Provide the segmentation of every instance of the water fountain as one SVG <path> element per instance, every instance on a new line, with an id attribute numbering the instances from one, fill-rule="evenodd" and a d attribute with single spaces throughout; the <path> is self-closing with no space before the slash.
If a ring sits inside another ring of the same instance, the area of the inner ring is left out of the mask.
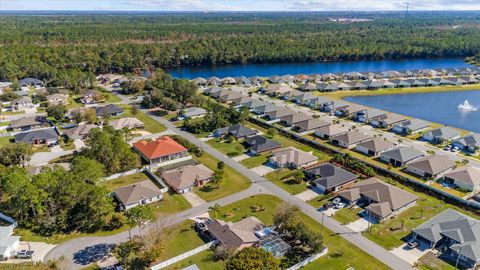
<path id="1" fill-rule="evenodd" d="M 468 100 L 465 100 L 463 104 L 459 104 L 458 106 L 458 110 L 465 111 L 477 111 L 478 109 L 478 108 L 470 104 Z"/>

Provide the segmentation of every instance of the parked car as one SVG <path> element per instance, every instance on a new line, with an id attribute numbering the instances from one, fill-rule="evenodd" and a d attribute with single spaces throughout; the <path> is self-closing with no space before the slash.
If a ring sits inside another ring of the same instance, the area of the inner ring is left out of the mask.
<path id="1" fill-rule="evenodd" d="M 457 147 L 453 147 L 451 151 L 454 152 L 458 152 L 459 150 L 459 148 Z"/>
<path id="2" fill-rule="evenodd" d="M 341 209 L 345 207 L 347 205 L 345 203 L 341 202 L 336 204 L 335 203 L 334 209 Z"/>
<path id="3" fill-rule="evenodd" d="M 419 242 L 415 240 L 409 240 L 411 241 L 407 242 L 407 246 L 411 249 L 413 249 L 419 246 Z"/>
<path id="4" fill-rule="evenodd" d="M 446 146 L 445 146 L 444 150 L 446 151 L 450 151 L 452 147 L 452 145 L 448 145 Z"/>
<path id="5" fill-rule="evenodd" d="M 18 250 L 15 256 L 18 259 L 31 259 L 35 252 L 36 251 L 29 250 L 31 251 L 27 250 L 20 250 L 19 252 Z"/>

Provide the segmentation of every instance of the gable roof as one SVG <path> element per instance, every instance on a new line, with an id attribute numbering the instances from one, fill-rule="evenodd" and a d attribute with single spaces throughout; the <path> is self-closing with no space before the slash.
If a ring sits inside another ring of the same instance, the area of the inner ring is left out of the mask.
<path id="1" fill-rule="evenodd" d="M 476 262 L 480 261 L 480 221 L 460 213 L 452 209 L 449 208 L 419 226 L 413 230 L 419 236 L 432 242 L 437 242 L 445 237 L 452 239 L 461 244 L 462 245 L 455 244 L 449 247 L 457 251 L 462 247 L 461 254 Z"/>
<path id="2" fill-rule="evenodd" d="M 250 149 L 258 153 L 270 150 L 277 148 L 281 146 L 281 144 L 273 140 L 271 140 L 260 135 L 254 135 L 256 136 L 249 137 L 245 140 L 247 144 L 251 146 Z"/>
<path id="3" fill-rule="evenodd" d="M 318 166 L 305 170 L 305 172 L 316 177 L 317 177 L 313 182 L 324 187 L 326 189 L 330 189 L 352 181 L 358 178 L 358 176 L 342 168 L 329 163 L 325 163 Z"/>
<path id="4" fill-rule="evenodd" d="M 414 131 L 417 130 L 429 127 L 431 125 L 426 121 L 425 121 L 418 119 L 413 119 L 409 120 L 406 120 L 398 124 L 404 128 L 410 129 Z"/>
<path id="5" fill-rule="evenodd" d="M 273 161 L 281 164 L 290 163 L 292 163 L 296 165 L 301 165 L 313 162 L 319 159 L 315 156 L 309 153 L 300 150 L 293 147 L 287 147 L 289 148 L 281 149 L 273 151 L 273 154 L 271 158 Z"/>
<path id="6" fill-rule="evenodd" d="M 129 205 L 140 201 L 144 199 L 155 197 L 163 194 L 161 190 L 150 180 L 143 180 L 145 181 L 138 182 L 134 184 L 118 188 L 113 191 L 116 195 L 119 200 L 125 205 Z"/>
<path id="7" fill-rule="evenodd" d="M 174 154 L 184 152 L 188 150 L 188 149 L 184 147 L 171 138 L 167 136 L 163 136 L 151 141 L 139 141 L 134 143 L 133 146 L 136 150 L 140 152 L 149 159 L 153 159 Z"/>
<path id="8" fill-rule="evenodd" d="M 318 132 L 329 136 L 333 136 L 340 133 L 344 133 L 349 131 L 348 127 L 344 126 L 343 126 L 340 124 L 332 124 L 330 125 L 321 127 L 317 129 Z"/>
<path id="9" fill-rule="evenodd" d="M 59 134 L 58 133 L 56 129 L 57 128 L 47 128 L 43 129 L 39 129 L 31 131 L 19 133 L 14 136 L 15 138 L 15 142 L 19 142 L 32 143 L 36 140 L 48 140 L 57 139 Z"/>
<path id="10" fill-rule="evenodd" d="M 447 126 L 436 129 L 435 129 L 425 133 L 425 135 L 429 135 L 433 137 L 434 138 L 447 140 L 460 136 L 460 132 L 459 132 L 454 129 L 450 127 L 445 127 Z"/>
<path id="11" fill-rule="evenodd" d="M 383 115 L 378 117 L 378 120 L 388 125 L 396 124 L 405 120 L 405 117 L 394 113 L 389 113 L 385 115 Z"/>
<path id="12" fill-rule="evenodd" d="M 275 108 L 277 109 L 267 112 L 266 111 L 266 115 L 272 118 L 279 118 L 294 114 L 294 112 L 288 109 L 284 108 Z"/>
<path id="13" fill-rule="evenodd" d="M 338 195 L 350 201 L 356 201 L 362 197 L 360 196 L 367 197 L 374 202 L 366 208 L 378 216 L 385 217 L 404 206 L 418 199 L 417 196 L 387 183 L 383 182 L 376 178 L 373 177 L 355 184 L 350 188 L 344 191 L 340 191 Z"/>
<path id="14" fill-rule="evenodd" d="M 161 175 L 168 185 L 172 187 L 177 190 L 180 190 L 192 187 L 196 181 L 206 180 L 211 178 L 213 175 L 213 171 L 209 169 L 209 168 L 202 164 L 197 164 L 195 165 L 189 165 L 162 172 Z"/>
<path id="15" fill-rule="evenodd" d="M 238 138 L 240 137 L 244 137 L 254 135 L 258 133 L 257 131 L 246 127 L 240 124 L 237 124 L 218 129 L 214 132 L 224 135 L 229 134 L 233 136 Z"/>
<path id="16" fill-rule="evenodd" d="M 464 166 L 456 169 L 444 175 L 444 177 L 445 177 L 461 182 L 475 186 L 480 186 L 480 169 L 479 169 L 475 167 L 468 166 Z"/>
<path id="17" fill-rule="evenodd" d="M 281 122 L 282 121 L 285 121 L 289 123 L 294 124 L 311 119 L 312 119 L 312 117 L 303 113 L 292 113 L 294 114 L 290 114 L 280 117 Z"/>
<path id="18" fill-rule="evenodd" d="M 395 144 L 389 141 L 382 138 L 374 138 L 374 139 L 367 141 L 359 143 L 357 146 L 358 147 L 360 146 L 372 151 L 377 152 L 384 151 L 392 148 L 395 147 Z"/>
<path id="19" fill-rule="evenodd" d="M 424 156 L 424 153 L 418 150 L 412 148 L 401 146 L 400 147 L 387 151 L 381 154 L 381 155 L 397 161 L 399 161 L 403 163 Z"/>
<path id="20" fill-rule="evenodd" d="M 372 138 L 372 137 L 366 134 L 356 131 L 350 131 L 350 132 L 333 137 L 332 139 L 335 140 L 349 144 L 347 145 L 358 143 L 369 139 Z"/>
<path id="21" fill-rule="evenodd" d="M 459 143 L 465 146 L 466 147 L 471 147 L 480 146 L 480 134 L 474 133 L 475 134 L 470 134 L 456 140 L 454 140 L 455 143 Z"/>
<path id="22" fill-rule="evenodd" d="M 419 159 L 409 164 L 408 166 L 422 171 L 430 174 L 435 175 L 442 172 L 455 166 L 455 162 L 451 160 L 446 156 L 440 155 L 430 155 Z"/>

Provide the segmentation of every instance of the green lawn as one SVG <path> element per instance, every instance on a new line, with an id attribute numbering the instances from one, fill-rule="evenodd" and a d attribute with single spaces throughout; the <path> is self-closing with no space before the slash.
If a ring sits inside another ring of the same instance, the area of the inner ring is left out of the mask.
<path id="1" fill-rule="evenodd" d="M 100 182 L 100 185 L 105 186 L 108 190 L 113 190 L 117 188 L 132 184 L 145 180 L 149 179 L 147 175 L 143 173 L 137 173 L 125 176 L 124 176 L 110 180 Z"/>
<path id="2" fill-rule="evenodd" d="M 0 137 L 0 147 L 7 145 L 11 143 L 10 140 L 14 138 L 13 136 L 9 136 L 5 137 Z"/>
<path id="3" fill-rule="evenodd" d="M 321 232 L 324 238 L 324 245 L 330 249 L 327 255 L 313 262 L 302 269 L 317 270 L 317 269 L 340 270 L 344 270 L 351 266 L 357 269 L 388 269 L 388 267 L 358 248 L 348 242 L 336 234 L 334 234 L 326 228 L 322 229 L 319 223 L 302 213 L 300 216 L 301 220 L 312 230 L 316 232 Z M 255 216 L 266 225 L 272 224 L 273 220 L 272 215 L 276 209 L 282 202 L 279 198 L 268 195 L 257 195 L 220 208 L 218 218 L 227 221 L 236 222 L 248 216 Z M 257 205 L 262 205 L 263 211 L 257 212 L 253 211 L 251 207 Z"/>
<path id="4" fill-rule="evenodd" d="M 452 265 L 440 259 L 429 253 L 426 254 L 419 259 L 419 269 L 424 270 L 453 270 L 458 269 Z"/>
<path id="5" fill-rule="evenodd" d="M 344 208 L 335 212 L 333 218 L 343 224 L 347 224 L 355 221 L 359 219 L 360 218 L 358 214 L 364 209 L 360 208 L 350 209 L 348 208 Z"/>
<path id="6" fill-rule="evenodd" d="M 232 157 L 240 155 L 244 153 L 245 149 L 245 148 L 241 142 L 241 141 L 226 142 L 226 141 L 219 139 L 212 139 L 207 141 L 207 144 L 220 151 L 228 156 Z"/>
<path id="7" fill-rule="evenodd" d="M 390 249 L 397 247 L 404 243 L 404 238 L 410 234 L 411 230 L 448 208 L 451 208 L 469 215 L 473 215 L 472 213 L 466 212 L 455 206 L 447 204 L 442 201 L 430 196 L 414 191 L 408 187 L 402 186 L 395 182 L 389 181 L 390 184 L 393 184 L 405 190 L 418 196 L 419 198 L 416 206 L 409 208 L 402 212 L 394 219 L 387 220 L 382 223 L 376 224 L 372 226 L 372 230 L 369 232 L 364 232 L 364 236 L 384 247 Z M 479 218 L 478 216 L 474 216 L 475 218 Z"/>
<path id="8" fill-rule="evenodd" d="M 221 270 L 225 269 L 225 263 L 222 261 L 215 261 L 211 258 L 214 256 L 214 252 L 209 249 L 183 260 L 162 269 L 167 270 L 180 270 L 189 266 L 195 264 L 201 269 L 210 270 Z"/>
<path id="9" fill-rule="evenodd" d="M 194 222 L 190 220 L 187 220 L 183 222 L 170 227 L 165 230 L 165 234 L 166 240 L 165 247 L 163 254 L 156 260 L 159 262 L 172 258 L 185 252 L 196 248 L 206 243 L 200 237 L 193 228 Z"/>
<path id="10" fill-rule="evenodd" d="M 190 203 L 180 194 L 170 193 L 168 192 L 163 194 L 163 200 L 149 205 L 158 216 L 170 215 L 176 213 L 190 209 L 191 207 Z"/>
<path id="11" fill-rule="evenodd" d="M 307 202 L 310 204 L 310 205 L 317 209 L 322 208 L 325 203 L 329 202 L 329 200 L 333 198 L 332 196 L 320 195 L 314 198 Z"/>
<path id="12" fill-rule="evenodd" d="M 269 156 L 272 154 L 269 152 L 265 152 L 265 153 L 242 160 L 240 163 L 247 168 L 251 169 L 262 165 L 268 162 Z"/>
<path id="13" fill-rule="evenodd" d="M 282 188 L 288 192 L 292 194 L 297 194 L 307 190 L 307 184 L 304 180 L 302 183 L 298 184 L 297 183 L 293 181 L 292 177 L 286 178 L 288 179 L 282 179 L 289 175 L 293 175 L 295 172 L 295 170 L 283 169 L 279 169 L 277 170 L 269 173 L 264 176 L 267 179 L 271 181 L 278 186 Z"/>
<path id="14" fill-rule="evenodd" d="M 200 188 L 195 188 L 194 191 L 196 194 L 206 201 L 212 201 L 236 193 L 249 187 L 250 183 L 249 179 L 235 170 L 225 164 L 224 172 L 225 170 L 225 175 L 223 183 L 218 187 L 212 184 L 208 184 Z M 211 169 L 211 170 L 215 170 L 217 166 L 218 160 L 212 156 L 207 153 L 203 153 L 201 157 L 194 156 L 194 159 L 202 163 Z"/>
<path id="15" fill-rule="evenodd" d="M 0 127 L 3 126 L 7 126 L 11 123 L 9 122 L 0 122 Z"/>

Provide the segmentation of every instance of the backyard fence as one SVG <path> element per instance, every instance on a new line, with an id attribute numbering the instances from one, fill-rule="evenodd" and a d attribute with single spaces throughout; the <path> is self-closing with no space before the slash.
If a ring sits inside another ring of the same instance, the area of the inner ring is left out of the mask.
<path id="1" fill-rule="evenodd" d="M 214 241 L 211 241 L 211 242 L 184 253 L 175 257 L 150 267 L 151 270 L 156 270 L 164 268 L 173 264 L 180 261 L 197 254 L 210 248 L 216 244 L 218 242 Z M 297 269 L 299 268 L 294 268 Z"/>
<path id="2" fill-rule="evenodd" d="M 322 252 L 315 254 L 309 257 L 294 265 L 287 269 L 288 270 L 296 270 L 301 268 L 312 262 L 328 253 L 328 248 L 325 248 Z"/>
<path id="3" fill-rule="evenodd" d="M 377 173 L 391 178 L 416 190 L 438 198 L 448 203 L 453 204 L 468 210 L 480 211 L 480 203 L 458 197 L 424 183 L 420 182 L 387 169 L 367 161 L 351 156 L 352 159 L 365 164 L 375 169 Z M 339 154 L 344 156 L 347 154 L 326 144 L 323 144 L 304 137 L 289 130 L 285 130 L 281 128 L 256 118 L 250 116 L 249 121 L 265 128 L 274 128 L 282 135 L 312 147 L 328 154 L 333 154 L 331 155 Z"/>
<path id="4" fill-rule="evenodd" d="M 141 172 L 143 171 L 143 167 L 142 169 L 132 169 L 132 170 L 119 173 L 108 176 L 103 178 L 101 181 L 106 181 L 114 179 L 121 177 L 130 175 Z"/>

